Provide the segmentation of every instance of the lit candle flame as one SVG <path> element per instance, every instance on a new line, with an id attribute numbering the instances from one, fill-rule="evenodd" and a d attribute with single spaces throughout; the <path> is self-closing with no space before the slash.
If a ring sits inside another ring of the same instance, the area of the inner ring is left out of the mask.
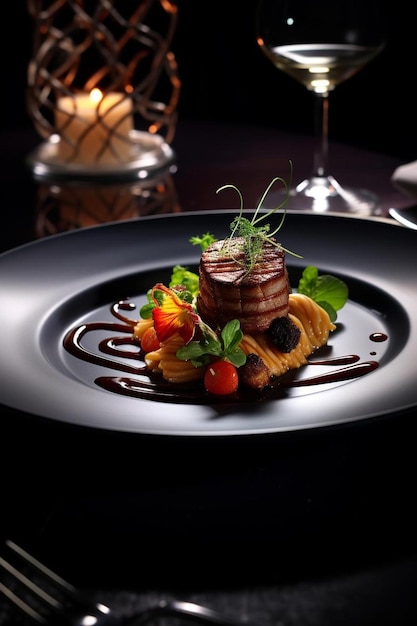
<path id="1" fill-rule="evenodd" d="M 98 103 L 102 100 L 103 96 L 102 92 L 97 88 L 93 88 L 89 95 L 90 100 L 94 103 Z"/>

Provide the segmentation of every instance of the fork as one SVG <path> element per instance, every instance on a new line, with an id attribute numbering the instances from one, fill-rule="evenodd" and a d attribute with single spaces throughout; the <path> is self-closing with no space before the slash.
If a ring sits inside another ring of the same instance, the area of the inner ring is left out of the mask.
<path id="1" fill-rule="evenodd" d="M 216 624 L 220 626 L 250 626 L 249 622 L 232 618 L 205 606 L 191 602 L 177 600 L 165 601 L 139 611 L 130 616 L 124 616 L 104 604 L 95 601 L 51 570 L 11 540 L 7 540 L 6 545 L 21 564 L 19 567 L 0 556 L 0 566 L 9 580 L 9 586 L 0 580 L 0 592 L 9 602 L 34 623 L 46 626 L 82 626 L 90 625 L 99 626 L 140 626 L 159 616 L 178 616 L 202 624 Z M 20 592 L 14 589 L 19 588 Z"/>

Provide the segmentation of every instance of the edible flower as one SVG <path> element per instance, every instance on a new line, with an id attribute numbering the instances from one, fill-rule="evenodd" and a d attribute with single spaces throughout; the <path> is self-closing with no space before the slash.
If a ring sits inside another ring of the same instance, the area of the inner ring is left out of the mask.
<path id="1" fill-rule="evenodd" d="M 200 324 L 201 320 L 199 316 L 194 310 L 192 305 L 182 300 L 173 289 L 166 287 L 163 283 L 158 283 L 152 289 L 151 295 L 156 306 L 152 311 L 154 326 L 158 338 L 161 343 L 167 340 L 177 332 L 184 341 L 184 344 L 188 344 L 194 336 L 196 325 Z M 162 292 L 163 296 L 161 300 L 161 296 L 157 292 Z"/>

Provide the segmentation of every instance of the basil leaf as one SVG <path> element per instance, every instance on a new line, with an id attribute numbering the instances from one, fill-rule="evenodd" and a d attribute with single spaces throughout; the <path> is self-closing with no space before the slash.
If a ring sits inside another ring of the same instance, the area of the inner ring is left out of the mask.
<path id="1" fill-rule="evenodd" d="M 245 364 L 246 360 L 246 354 L 239 348 L 232 353 L 228 353 L 227 355 L 227 359 L 236 367 L 240 367 Z"/>
<path id="2" fill-rule="evenodd" d="M 322 275 L 317 278 L 317 281 L 313 291 L 313 298 L 316 302 L 323 300 L 330 304 L 336 311 L 342 308 L 346 303 L 348 296 L 348 287 L 342 280 L 330 275 Z"/>
<path id="3" fill-rule="evenodd" d="M 241 341 L 243 337 L 243 333 L 240 329 L 240 324 L 239 320 L 235 319 L 228 322 L 224 327 L 221 332 L 221 336 L 223 341 L 224 351 L 227 353 L 234 350 L 238 345 Z"/>
<path id="4" fill-rule="evenodd" d="M 319 275 L 318 269 L 313 266 L 307 266 L 303 271 L 297 290 L 300 293 L 308 296 L 327 311 L 332 322 L 337 319 L 336 311 L 340 310 L 345 304 L 348 298 L 348 288 L 345 282 L 329 274 Z"/>
<path id="5" fill-rule="evenodd" d="M 320 301 L 316 303 L 327 312 L 329 316 L 331 322 L 335 322 L 337 318 L 337 314 L 336 311 L 331 304 L 330 304 L 326 301 Z"/>
<path id="6" fill-rule="evenodd" d="M 154 303 L 147 303 L 141 307 L 139 313 L 141 318 L 146 319 L 150 319 L 152 315 L 152 311 L 155 307 Z"/>

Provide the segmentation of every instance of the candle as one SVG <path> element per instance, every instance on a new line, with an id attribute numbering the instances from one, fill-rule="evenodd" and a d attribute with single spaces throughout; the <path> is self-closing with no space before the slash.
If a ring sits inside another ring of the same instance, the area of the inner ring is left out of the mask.
<path id="1" fill-rule="evenodd" d="M 99 89 L 93 89 L 90 94 L 76 95 L 72 97 L 62 97 L 58 99 L 55 114 L 56 131 L 61 136 L 57 147 L 59 159 L 73 163 L 89 165 L 101 165 L 118 164 L 128 161 L 130 157 L 131 141 L 129 135 L 134 126 L 132 100 L 121 93 L 110 93 L 103 96 Z"/>

